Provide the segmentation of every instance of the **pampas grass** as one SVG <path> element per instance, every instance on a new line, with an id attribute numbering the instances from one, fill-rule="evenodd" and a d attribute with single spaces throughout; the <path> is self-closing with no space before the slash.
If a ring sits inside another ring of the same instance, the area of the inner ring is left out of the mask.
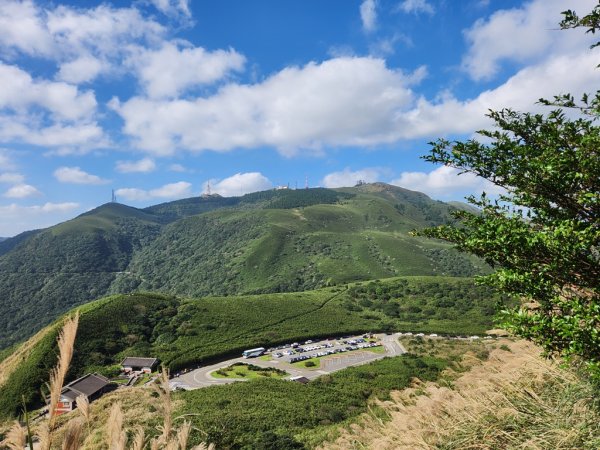
<path id="1" fill-rule="evenodd" d="M 57 415 L 56 410 L 60 397 L 65 378 L 68 371 L 73 353 L 75 339 L 79 321 L 79 312 L 76 312 L 75 316 L 67 318 L 58 337 L 59 358 L 56 366 L 51 370 L 50 374 L 49 391 L 50 389 L 49 418 L 44 427 L 38 432 L 41 450 L 49 450 L 52 442 L 52 437 L 56 424 Z"/>
<path id="2" fill-rule="evenodd" d="M 115 402 L 112 406 L 106 426 L 107 430 L 107 442 L 109 450 L 125 450 L 126 435 L 123 429 L 123 413 L 119 402 Z"/>
<path id="3" fill-rule="evenodd" d="M 83 432 L 83 425 L 81 419 L 75 419 L 68 422 L 67 429 L 63 438 L 62 446 L 62 450 L 78 450 L 80 446 Z"/>
<path id="4" fill-rule="evenodd" d="M 139 426 L 136 431 L 135 436 L 134 434 L 133 444 L 131 448 L 131 450 L 143 450 L 146 442 L 145 441 L 145 431 L 143 427 Z"/>
<path id="5" fill-rule="evenodd" d="M 27 436 L 26 429 L 20 425 L 19 421 L 15 421 L 13 425 L 8 432 L 4 441 L 0 442 L 0 445 L 7 447 L 11 450 L 21 450 L 25 447 Z"/>
<path id="6" fill-rule="evenodd" d="M 185 420 L 184 422 L 177 432 L 177 436 L 176 438 L 178 443 L 181 450 L 187 450 L 187 444 L 191 430 L 191 422 Z"/>
<path id="7" fill-rule="evenodd" d="M 169 383 L 169 374 L 167 369 L 163 367 L 157 383 L 153 385 L 153 387 L 158 396 L 163 415 L 163 425 L 158 427 L 162 434 L 160 438 L 163 445 L 165 445 L 169 442 L 173 427 L 172 417 L 173 413 L 173 408 L 171 398 L 171 393 Z"/>

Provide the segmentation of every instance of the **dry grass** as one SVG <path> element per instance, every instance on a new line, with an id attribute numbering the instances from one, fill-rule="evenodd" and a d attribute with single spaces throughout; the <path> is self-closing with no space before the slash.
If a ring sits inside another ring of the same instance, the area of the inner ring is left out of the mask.
<path id="1" fill-rule="evenodd" d="M 472 369 L 453 380 L 453 388 L 441 387 L 433 383 L 423 384 L 417 383 L 413 388 L 393 393 L 393 401 L 378 403 L 389 415 L 389 421 L 383 421 L 374 415 L 364 415 L 359 422 L 342 431 L 337 441 L 323 445 L 324 449 L 458 450 L 469 449 L 487 450 L 498 449 L 564 450 L 597 449 L 600 444 L 600 415 L 593 405 L 593 392 L 573 374 L 540 357 L 539 349 L 524 341 L 503 340 L 497 344 L 509 347 L 510 351 L 499 349 L 492 350 L 486 362 L 467 354 L 464 363 L 471 365 Z"/>
<path id="2" fill-rule="evenodd" d="M 0 444 L 0 448 L 7 448 L 11 450 L 21 450 L 25 447 L 27 437 L 26 430 L 18 421 L 15 421 L 12 426 L 8 431 L 4 440 Z"/>

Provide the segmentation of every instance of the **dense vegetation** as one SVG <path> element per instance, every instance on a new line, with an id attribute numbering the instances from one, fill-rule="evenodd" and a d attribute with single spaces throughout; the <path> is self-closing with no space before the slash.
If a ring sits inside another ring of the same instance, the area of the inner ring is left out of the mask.
<path id="1" fill-rule="evenodd" d="M 156 294 L 118 295 L 83 306 L 69 380 L 93 370 L 112 375 L 124 356 L 156 356 L 173 371 L 218 359 L 239 355 L 244 349 L 321 336 L 325 337 L 356 332 L 401 330 L 459 334 L 481 333 L 492 325 L 493 305 L 498 299 L 489 289 L 475 286 L 471 279 L 436 277 L 406 277 L 359 285 L 343 286 L 301 293 L 183 299 Z M 26 400 L 32 406 L 40 404 L 39 389 L 47 379 L 48 371 L 56 359 L 53 336 L 48 335 L 48 347 L 30 354 L 19 368 L 0 389 L 0 415 L 11 415 L 20 409 L 20 397 L 11 393 L 27 392 Z M 440 306 L 439 311 L 430 312 L 438 302 Z M 373 298 L 379 292 L 382 296 L 381 300 Z"/>
<path id="2" fill-rule="evenodd" d="M 189 417 L 195 426 L 207 434 L 205 440 L 216 444 L 219 449 L 241 448 L 248 449 L 297 449 L 306 447 L 299 435 L 355 417 L 367 410 L 368 400 L 374 398 L 387 399 L 390 391 L 407 387 L 415 377 L 425 381 L 436 379 L 448 362 L 439 358 L 419 357 L 408 354 L 401 357 L 384 359 L 368 365 L 356 367 L 321 377 L 307 385 L 271 379 L 263 379 L 185 392 L 178 395 L 185 402 L 179 412 L 183 414 L 194 411 Z"/>
<path id="3" fill-rule="evenodd" d="M 423 194 L 383 184 L 374 184 L 339 190 L 320 189 L 267 191 L 230 198 L 215 196 L 182 200 L 140 210 L 117 204 L 108 204 L 52 228 L 26 233 L 0 243 L 0 349 L 29 336 L 72 307 L 111 293 L 126 293 L 138 290 L 163 292 L 176 295 L 198 296 L 300 291 L 354 281 L 403 275 L 438 275 L 471 276 L 485 270 L 481 261 L 462 255 L 440 242 L 410 237 L 410 229 L 449 222 L 453 206 L 433 201 Z"/>

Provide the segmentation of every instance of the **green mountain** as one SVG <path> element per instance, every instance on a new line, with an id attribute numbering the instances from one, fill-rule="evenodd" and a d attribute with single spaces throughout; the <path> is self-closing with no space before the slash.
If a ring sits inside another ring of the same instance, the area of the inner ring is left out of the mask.
<path id="1" fill-rule="evenodd" d="M 142 210 L 114 203 L 104 205 L 69 221 L 47 229 L 25 233 L 0 243 L 0 349 L 33 334 L 68 309 L 107 294 L 148 290 L 186 296 L 225 295 L 300 291 L 354 281 L 406 275 L 438 275 L 471 276 L 485 269 L 480 261 L 461 255 L 439 242 L 411 237 L 408 232 L 413 229 L 450 221 L 454 206 L 432 200 L 424 194 L 380 183 L 341 189 L 274 190 L 227 198 L 217 196 L 192 198 L 158 205 Z"/>

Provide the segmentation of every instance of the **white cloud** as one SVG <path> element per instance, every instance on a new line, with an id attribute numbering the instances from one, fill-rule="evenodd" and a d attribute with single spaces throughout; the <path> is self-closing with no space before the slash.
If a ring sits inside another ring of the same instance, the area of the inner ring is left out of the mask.
<path id="1" fill-rule="evenodd" d="M 180 181 L 182 182 L 171 183 L 155 189 L 150 190 L 146 190 L 135 188 L 122 188 L 115 191 L 116 195 L 130 201 L 146 201 L 154 199 L 176 199 L 190 197 L 192 194 L 191 187 L 191 183 Z"/>
<path id="2" fill-rule="evenodd" d="M 495 193 L 499 192 L 498 188 L 487 181 L 470 173 L 466 173 L 459 175 L 459 170 L 446 166 L 442 166 L 429 172 L 402 172 L 399 178 L 390 182 L 393 184 L 408 189 L 422 192 L 434 197 L 441 198 L 452 198 L 458 193 L 469 193 L 485 191 L 489 193 Z"/>
<path id="3" fill-rule="evenodd" d="M 0 140 L 6 142 L 22 142 L 46 147 L 63 146 L 75 146 L 81 148 L 97 147 L 108 144 L 104 132 L 94 120 L 97 105 L 94 93 L 90 91 L 82 91 L 76 86 L 63 82 L 34 79 L 26 72 L 16 66 L 0 63 L 0 135 Z"/>
<path id="4" fill-rule="evenodd" d="M 12 236 L 25 230 L 44 228 L 71 218 L 73 211 L 79 208 L 79 204 L 72 202 L 64 202 L 62 203 L 46 203 L 42 205 L 25 206 L 14 204 L 15 203 L 5 206 L 0 206 L 0 237 Z"/>
<path id="5" fill-rule="evenodd" d="M 62 183 L 80 184 L 95 185 L 100 185 L 105 184 L 110 182 L 110 180 L 106 180 L 99 177 L 95 175 L 90 174 L 82 170 L 78 167 L 60 167 L 54 171 L 54 175 L 57 180 Z"/>
<path id="6" fill-rule="evenodd" d="M 125 173 L 137 172 L 146 173 L 154 171 L 157 167 L 153 159 L 148 158 L 144 158 L 138 161 L 118 161 L 116 165 L 116 169 L 118 172 Z"/>
<path id="7" fill-rule="evenodd" d="M 156 21 L 143 17 L 137 8 L 114 8 L 105 4 L 90 9 L 74 8 L 62 5 L 54 6 L 40 6 L 31 1 L 3 0 L 0 4 L 0 52 L 10 55 L 20 53 L 31 56 L 42 57 L 59 62 L 60 66 L 58 78 L 70 82 L 88 82 L 101 73 L 111 70 L 120 71 L 123 60 L 132 45 L 154 45 L 161 42 L 167 30 Z M 181 5 L 185 6 L 187 2 L 180 0 Z"/>
<path id="8" fill-rule="evenodd" d="M 360 6 L 360 12 L 363 28 L 365 31 L 370 32 L 376 29 L 377 23 L 376 0 L 363 0 Z"/>
<path id="9" fill-rule="evenodd" d="M 326 175 L 321 182 L 322 185 L 327 188 L 332 188 L 354 186 L 359 181 L 364 181 L 368 183 L 379 181 L 382 174 L 380 169 L 376 168 L 369 168 L 353 171 L 346 167 L 343 171 L 334 172 Z"/>
<path id="10" fill-rule="evenodd" d="M 240 196 L 249 193 L 270 189 L 274 186 L 272 182 L 260 172 L 250 172 L 248 173 L 239 173 L 219 181 L 211 180 L 211 193 L 215 193 L 225 197 Z"/>
<path id="11" fill-rule="evenodd" d="M 398 10 L 402 11 L 406 13 L 412 13 L 417 14 L 419 13 L 434 14 L 435 11 L 432 5 L 426 0 L 403 0 L 398 6 Z"/>
<path id="12" fill-rule="evenodd" d="M 4 173 L 0 173 L 0 183 L 15 184 L 19 184 L 24 182 L 25 178 L 22 174 L 18 173 L 11 172 L 8 172 Z M 1 163 L 0 166 L 1 168 Z"/>
<path id="13" fill-rule="evenodd" d="M 396 128 L 396 116 L 415 99 L 408 86 L 418 80 L 397 70 L 388 69 L 383 60 L 372 58 L 335 58 L 319 64 L 311 63 L 303 67 L 289 67 L 256 85 L 227 85 L 214 96 L 189 100 L 159 101 L 135 97 L 122 104 L 115 100 L 110 104 L 125 120 L 124 132 L 133 137 L 140 148 L 157 155 L 172 155 L 176 149 L 228 151 L 240 147 L 274 146 L 283 154 L 293 155 L 303 148 L 318 151 L 326 145 L 368 145 L 395 140 L 392 131 Z"/>
<path id="14" fill-rule="evenodd" d="M 57 78 L 70 83 L 78 84 L 91 81 L 97 77 L 103 70 L 106 71 L 106 63 L 92 56 L 86 55 L 65 63 L 61 64 Z"/>
<path id="15" fill-rule="evenodd" d="M 26 72 L 15 66 L 8 65 L 0 62 L 0 102 L 0 109 L 9 109 L 17 113 L 25 111 L 31 107 L 39 106 L 46 109 L 58 119 L 75 120 L 88 118 L 95 112 L 97 104 L 94 94 L 90 91 L 82 92 L 75 86 L 62 82 L 53 82 L 42 80 L 35 80 Z"/>
<path id="16" fill-rule="evenodd" d="M 465 31 L 465 36 L 470 48 L 462 60 L 462 66 L 474 80 L 483 80 L 492 78 L 499 70 L 502 62 L 507 61 L 530 64 L 536 64 L 550 55 L 571 54 L 585 48 L 593 37 L 578 31 L 557 31 L 557 18 L 561 17 L 560 13 L 566 9 L 565 2 L 561 0 L 536 0 L 525 3 L 521 8 L 498 10 L 488 18 L 478 20 L 472 27 Z M 577 11 L 587 11 L 594 7 L 595 2 L 591 0 L 571 0 L 568 7 Z"/>
<path id="17" fill-rule="evenodd" d="M 198 47 L 183 47 L 171 42 L 165 42 L 158 50 L 151 50 L 139 48 L 129 59 L 129 63 L 135 67 L 141 84 L 149 96 L 154 98 L 169 97 L 176 97 L 187 89 L 199 85 L 212 83 L 221 79 L 233 71 L 239 71 L 243 69 L 245 62 L 244 56 L 231 49 L 227 51 L 221 50 L 210 52 Z"/>
<path id="18" fill-rule="evenodd" d="M 42 193 L 33 186 L 26 184 L 18 184 L 13 186 L 5 192 L 4 197 L 11 198 L 26 198 L 34 196 L 38 196 Z"/>
<path id="19" fill-rule="evenodd" d="M 133 138 L 136 146 L 154 155 L 172 155 L 179 151 L 211 151 L 226 152 L 238 148 L 274 147 L 283 155 L 292 156 L 302 152 L 318 153 L 328 147 L 385 145 L 403 140 L 438 137 L 452 133 L 469 133 L 490 125 L 490 120 L 484 116 L 489 110 L 510 107 L 519 110 L 539 111 L 548 109 L 535 104 L 539 98 L 552 96 L 561 92 L 570 92 L 577 97 L 583 92 L 592 91 L 600 84 L 600 71 L 594 70 L 597 61 L 593 52 L 585 48 L 570 55 L 549 56 L 546 60 L 523 69 L 497 87 L 483 92 L 473 99 L 461 100 L 446 92 L 433 101 L 417 96 L 411 88 L 426 75 L 426 68 L 421 68 L 411 74 L 388 68 L 383 60 L 374 58 L 337 58 L 300 67 L 290 67 L 254 85 L 227 85 L 211 96 L 185 100 L 161 101 L 135 97 L 122 104 L 115 100 L 112 105 L 125 121 L 123 132 Z M 573 70 L 573 67 L 589 68 L 589 70 Z"/>
<path id="20" fill-rule="evenodd" d="M 152 4 L 160 11 L 164 14 L 171 17 L 178 17 L 182 16 L 187 18 L 191 17 L 191 13 L 189 7 L 189 0 L 147 0 Z"/>
<path id="21" fill-rule="evenodd" d="M 0 34 L 0 45 L 8 50 L 18 50 L 30 55 L 50 55 L 54 49 L 54 44 L 44 22 L 43 14 L 32 1 L 28 0 L 23 1 L 13 0 L 3 0 L 0 4 L 0 29 L 3 31 Z"/>

